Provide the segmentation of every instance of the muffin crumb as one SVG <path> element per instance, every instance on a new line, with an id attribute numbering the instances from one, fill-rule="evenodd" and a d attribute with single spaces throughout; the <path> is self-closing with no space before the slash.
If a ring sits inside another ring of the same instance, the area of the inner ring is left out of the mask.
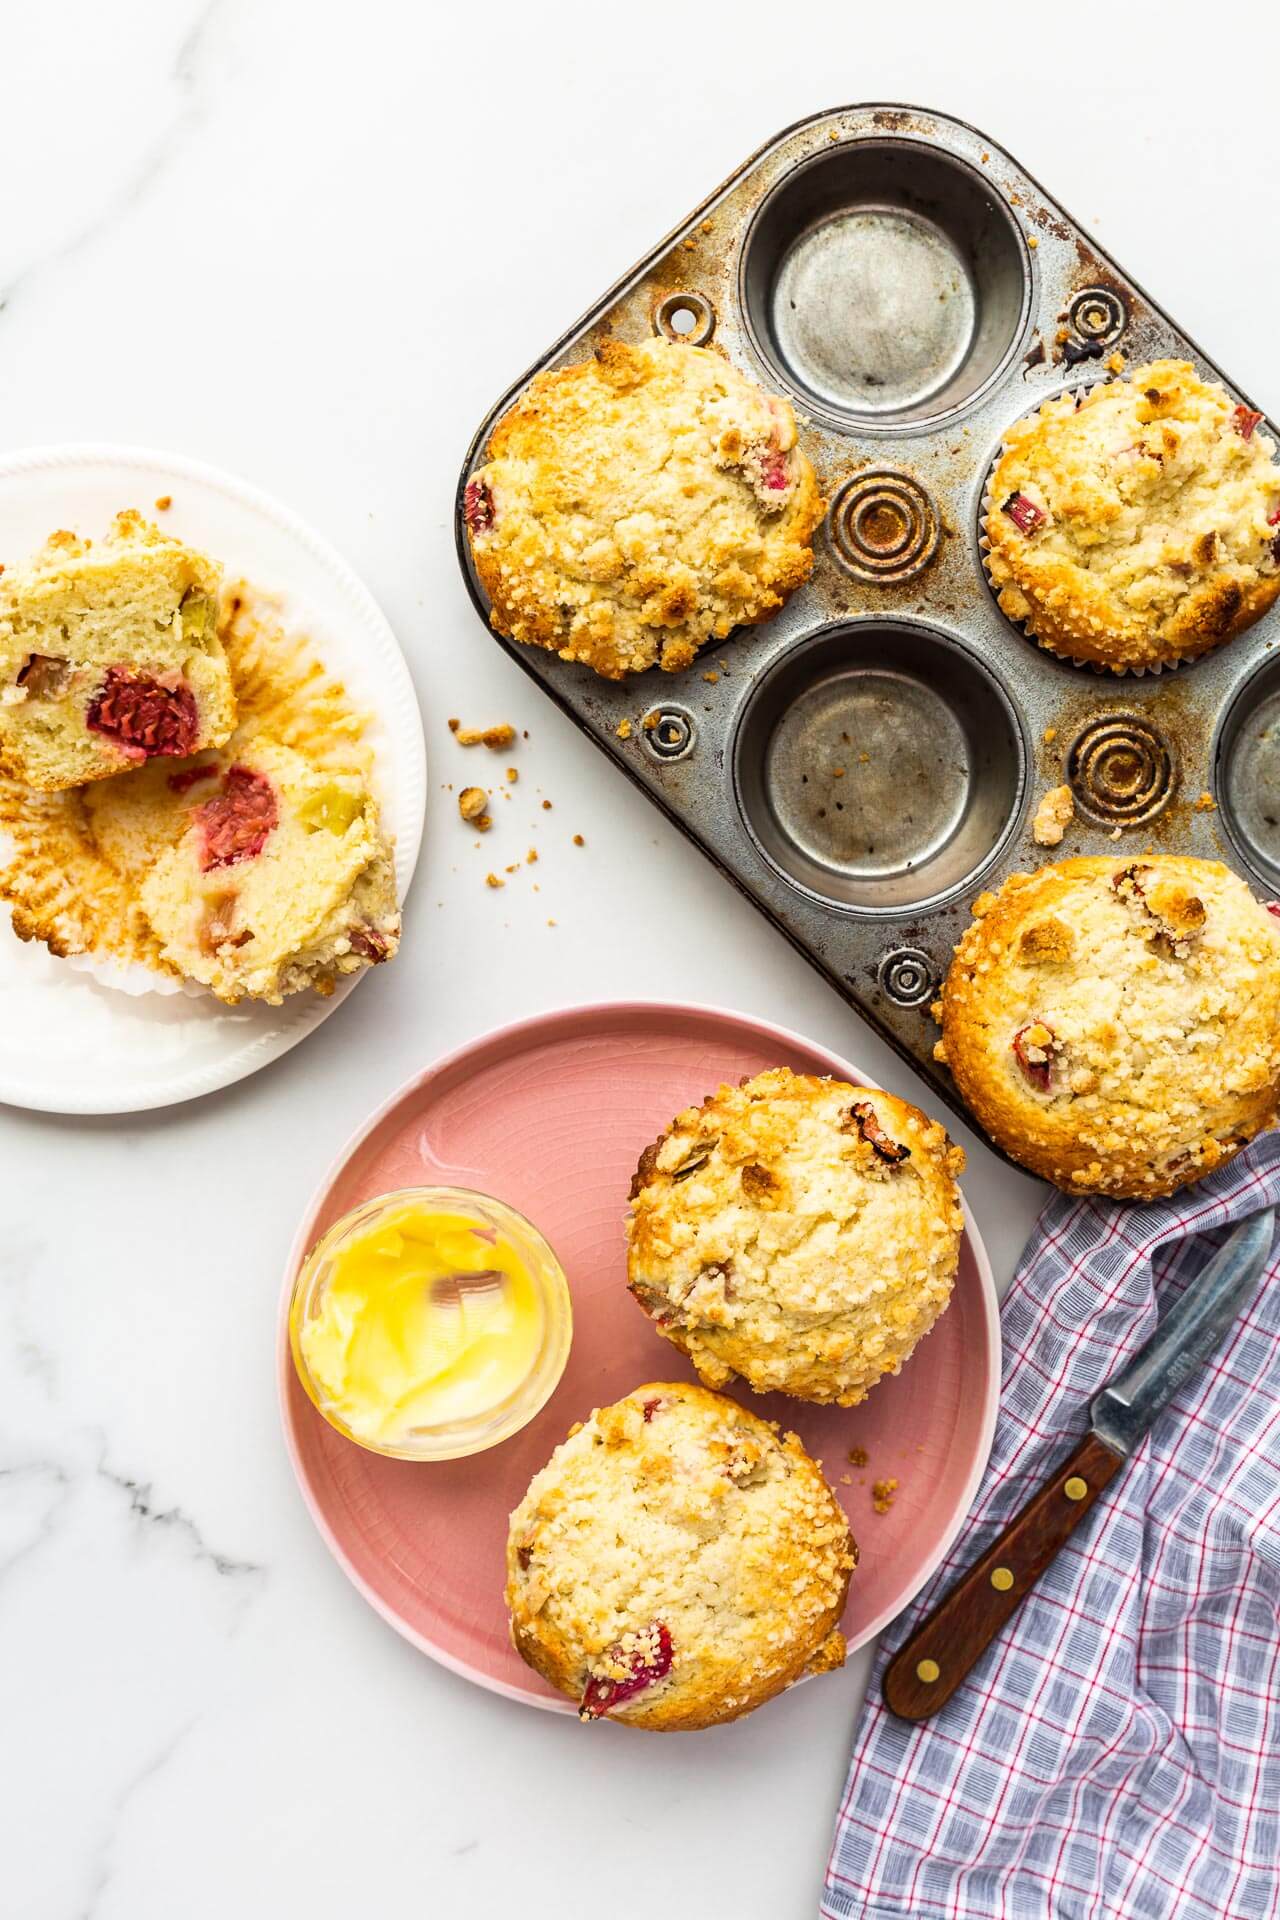
<path id="1" fill-rule="evenodd" d="M 481 745 L 496 751 L 511 745 L 515 738 L 515 728 L 507 723 L 478 728 L 464 727 L 450 719 L 449 725 L 459 745 L 466 747 Z"/>
<path id="2" fill-rule="evenodd" d="M 888 1478 L 872 1483 L 872 1504 L 875 1512 L 879 1515 L 887 1513 L 893 1505 L 899 1485 L 897 1478 Z"/>
<path id="3" fill-rule="evenodd" d="M 1039 805 L 1032 825 L 1032 837 L 1037 844 L 1044 847 L 1055 847 L 1062 841 L 1066 829 L 1074 819 L 1074 800 L 1070 786 L 1062 785 L 1046 791 Z"/>

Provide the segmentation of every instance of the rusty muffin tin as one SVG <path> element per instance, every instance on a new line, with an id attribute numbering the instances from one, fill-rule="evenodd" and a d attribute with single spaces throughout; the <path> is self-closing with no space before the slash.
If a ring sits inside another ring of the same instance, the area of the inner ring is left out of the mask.
<path id="1" fill-rule="evenodd" d="M 980 522 L 985 482 L 1009 425 L 1053 395 L 1107 378 L 1109 359 L 1187 358 L 1252 404 L 1005 151 L 966 124 L 921 109 L 871 104 L 822 112 L 768 143 L 612 289 L 495 404 L 467 450 L 456 505 L 457 549 L 474 603 L 488 626 L 488 602 L 471 568 L 462 497 L 497 421 L 535 372 L 585 359 L 607 338 L 712 341 L 765 386 L 789 395 L 830 509 L 816 542 L 814 575 L 774 619 L 707 648 L 690 670 L 611 683 L 550 653 L 499 639 L 514 658 L 960 1113 L 965 1112 L 947 1070 L 936 1062 L 930 1005 L 978 892 L 1051 858 L 1158 850 L 1224 859 L 1265 895 L 1280 893 L 1280 661 L 1275 613 L 1203 660 L 1158 674 L 1101 675 L 1046 654 L 1001 614 L 980 563 Z M 1074 791 L 1077 816 L 1053 852 L 1034 844 L 1031 822 L 1043 793 L 1066 782 Z"/>

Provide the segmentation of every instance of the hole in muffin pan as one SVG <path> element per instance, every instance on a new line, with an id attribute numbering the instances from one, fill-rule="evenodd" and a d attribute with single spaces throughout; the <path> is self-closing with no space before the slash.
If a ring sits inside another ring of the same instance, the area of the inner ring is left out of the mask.
<path id="1" fill-rule="evenodd" d="M 761 853 L 790 883 L 833 905 L 865 913 L 891 913 L 937 901 L 967 884 L 996 853 L 1018 817 L 1026 780 L 1023 734 L 1002 686 L 968 649 L 942 631 L 907 622 L 867 621 L 821 631 L 787 653 L 754 689 L 732 745 L 738 807 Z"/>
<path id="2" fill-rule="evenodd" d="M 697 346 L 705 345 L 712 338 L 715 328 L 715 313 L 712 304 L 698 292 L 677 292 L 669 295 L 660 302 L 653 315 L 654 331 L 667 339 Z"/>
<path id="3" fill-rule="evenodd" d="M 1279 658 L 1258 669 L 1227 711 L 1219 732 L 1214 759 L 1215 787 L 1221 820 L 1246 867 L 1251 869 L 1274 895 L 1280 895 L 1280 662 Z"/>
<path id="4" fill-rule="evenodd" d="M 1018 345 L 1028 317 L 1031 285 L 1027 251 L 1016 220 L 986 179 L 956 157 L 912 141 L 860 140 L 834 146 L 792 170 L 764 200 L 745 240 L 739 286 L 747 324 L 758 351 L 782 384 L 835 425 L 893 428 L 934 425 L 974 402 L 995 381 Z"/>
<path id="5" fill-rule="evenodd" d="M 882 989 L 897 1005 L 907 1008 L 923 1005 L 932 998 L 937 984 L 929 956 L 918 948 L 904 947 L 894 949 L 884 955 L 877 968 L 877 979 Z"/>
<path id="6" fill-rule="evenodd" d="M 696 740 L 696 725 L 692 716 L 682 708 L 672 705 L 664 705 L 654 710 L 645 720 L 652 718 L 653 724 L 642 727 L 642 738 L 649 751 L 657 758 L 668 762 L 682 758 L 691 752 Z"/>

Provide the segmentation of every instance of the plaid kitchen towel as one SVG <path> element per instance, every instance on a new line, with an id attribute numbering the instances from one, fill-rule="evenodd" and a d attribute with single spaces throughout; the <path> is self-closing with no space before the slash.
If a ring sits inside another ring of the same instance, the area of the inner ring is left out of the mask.
<path id="1" fill-rule="evenodd" d="M 1089 1398 L 1150 1336 L 1158 1314 L 1199 1270 L 1231 1225 L 1280 1199 L 1280 1135 L 1270 1134 L 1217 1174 L 1172 1199 L 1134 1206 L 1058 1196 L 1045 1208 L 1002 1309 L 1004 1356 L 1001 1412 L 991 1461 L 969 1524 L 920 1599 L 885 1637 L 841 1801 L 820 1912 L 832 1920 L 1275 1920 L 1280 1911 L 1280 1248 L 1274 1244 L 1266 1275 L 1221 1351 L 1187 1383 L 945 1709 L 916 1727 L 895 1719 L 878 1697 L 888 1656 L 1085 1431 Z"/>

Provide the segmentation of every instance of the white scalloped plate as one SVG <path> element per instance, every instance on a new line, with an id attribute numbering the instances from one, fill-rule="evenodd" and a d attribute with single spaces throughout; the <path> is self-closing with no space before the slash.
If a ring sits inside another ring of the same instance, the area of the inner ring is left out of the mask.
<path id="1" fill-rule="evenodd" d="M 397 883 L 403 901 L 417 862 L 427 793 L 422 721 L 407 666 L 391 628 L 367 589 L 342 558 L 292 512 L 240 480 L 180 456 L 104 445 L 23 450 L 0 458 L 0 560 L 26 557 L 58 526 L 100 536 L 118 509 L 133 506 L 221 560 L 227 572 L 283 597 L 285 619 L 310 633 L 327 667 L 343 678 L 357 701 L 376 715 L 376 793 L 395 844 Z M 105 985 L 13 937 L 0 908 L 0 1101 L 42 1111 L 115 1114 L 173 1104 L 221 1088 L 261 1068 L 297 1044 L 333 1013 L 365 975 L 351 976 L 328 1000 L 299 993 L 276 1009 L 253 1003 L 229 1009 L 208 995 L 146 993 L 138 997 Z M 168 493 L 171 510 L 157 515 L 153 501 Z"/>

